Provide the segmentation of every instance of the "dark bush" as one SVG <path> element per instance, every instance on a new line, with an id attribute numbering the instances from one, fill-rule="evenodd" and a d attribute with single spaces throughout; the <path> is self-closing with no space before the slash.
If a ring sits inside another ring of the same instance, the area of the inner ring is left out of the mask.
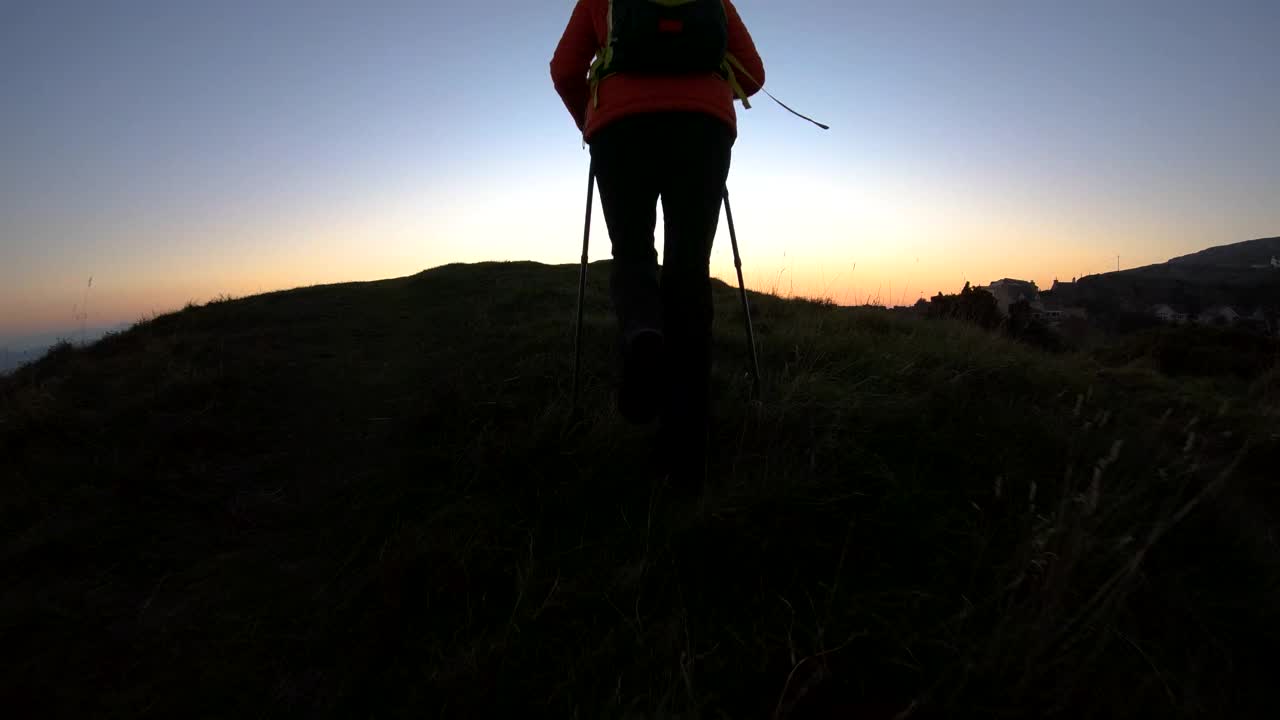
<path id="1" fill-rule="evenodd" d="M 1118 365 L 1144 361 L 1163 374 L 1178 377 L 1235 377 L 1243 379 L 1256 379 L 1277 366 L 1277 359 L 1280 355 L 1280 344 L 1273 339 L 1235 328 L 1211 326 L 1184 326 L 1180 327 L 1163 327 L 1134 334 L 1098 351 L 1096 356 L 1104 363 Z"/>

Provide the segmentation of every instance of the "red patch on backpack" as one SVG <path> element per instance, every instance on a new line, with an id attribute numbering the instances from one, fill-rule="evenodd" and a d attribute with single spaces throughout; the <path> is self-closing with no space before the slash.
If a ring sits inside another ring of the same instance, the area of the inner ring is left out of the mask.
<path id="1" fill-rule="evenodd" d="M 682 33 L 684 24 L 682 20 L 676 19 L 660 19 L 658 28 L 660 33 Z"/>

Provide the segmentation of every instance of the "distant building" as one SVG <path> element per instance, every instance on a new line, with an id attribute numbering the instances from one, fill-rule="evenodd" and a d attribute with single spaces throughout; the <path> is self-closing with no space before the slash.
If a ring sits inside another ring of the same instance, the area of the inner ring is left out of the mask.
<path id="1" fill-rule="evenodd" d="M 1009 307 L 1025 299 L 1031 305 L 1034 311 L 1041 311 L 1039 291 L 1034 282 L 1006 278 L 992 283 L 984 288 L 995 297 L 1000 310 L 1005 315 L 1009 315 Z"/>
<path id="2" fill-rule="evenodd" d="M 1248 314 L 1241 313 L 1240 322 L 1253 331 L 1269 335 L 1273 334 L 1280 335 L 1280 314 L 1260 306 Z"/>
<path id="3" fill-rule="evenodd" d="M 1273 256 L 1271 259 L 1269 264 L 1257 264 L 1250 266 L 1254 269 L 1280 269 L 1280 258 Z"/>
<path id="4" fill-rule="evenodd" d="M 1088 315 L 1087 310 L 1082 307 L 1067 306 L 1055 299 L 1042 299 L 1039 307 L 1033 307 L 1033 318 L 1042 321 L 1051 326 L 1055 326 L 1068 319 L 1087 319 Z"/>
<path id="5" fill-rule="evenodd" d="M 1184 324 L 1189 322 L 1190 318 L 1189 314 L 1181 311 L 1168 304 L 1157 304 L 1152 309 L 1152 314 L 1166 324 Z"/>
<path id="6" fill-rule="evenodd" d="M 1211 307 L 1201 312 L 1196 319 L 1197 323 L 1205 325 L 1232 325 L 1239 321 L 1241 316 L 1238 312 L 1229 306 L 1222 305 Z"/>

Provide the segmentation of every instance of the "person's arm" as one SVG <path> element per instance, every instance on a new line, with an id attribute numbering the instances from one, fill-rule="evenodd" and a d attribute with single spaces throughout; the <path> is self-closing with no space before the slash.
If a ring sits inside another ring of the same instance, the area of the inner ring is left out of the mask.
<path id="1" fill-rule="evenodd" d="M 551 61 L 550 68 L 553 84 L 581 131 L 585 127 L 587 107 L 590 93 L 587 76 L 592 61 L 598 49 L 598 45 L 589 6 L 593 0 L 578 0 L 577 4 Z"/>
<path id="2" fill-rule="evenodd" d="M 744 77 L 742 72 L 737 73 L 737 80 L 748 97 L 757 93 L 766 81 L 764 65 L 751 36 L 731 0 L 723 0 L 728 22 L 729 39 L 728 50 L 745 68 L 750 77 Z"/>

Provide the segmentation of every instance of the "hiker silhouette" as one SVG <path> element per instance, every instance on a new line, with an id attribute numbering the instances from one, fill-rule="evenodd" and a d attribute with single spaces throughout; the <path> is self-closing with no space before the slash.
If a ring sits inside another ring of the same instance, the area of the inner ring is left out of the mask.
<path id="1" fill-rule="evenodd" d="M 735 96 L 744 100 L 760 89 L 765 77 L 763 64 L 749 33 L 731 0 L 578 0 L 550 65 L 555 87 L 590 147 L 592 164 L 612 245 L 611 297 L 618 320 L 621 374 L 617 408 L 628 421 L 645 424 L 658 416 L 665 469 L 673 482 L 693 489 L 705 482 L 710 400 L 711 340 L 713 313 L 709 263 L 736 136 Z M 661 272 L 655 247 L 656 203 L 663 202 L 665 239 Z"/>

